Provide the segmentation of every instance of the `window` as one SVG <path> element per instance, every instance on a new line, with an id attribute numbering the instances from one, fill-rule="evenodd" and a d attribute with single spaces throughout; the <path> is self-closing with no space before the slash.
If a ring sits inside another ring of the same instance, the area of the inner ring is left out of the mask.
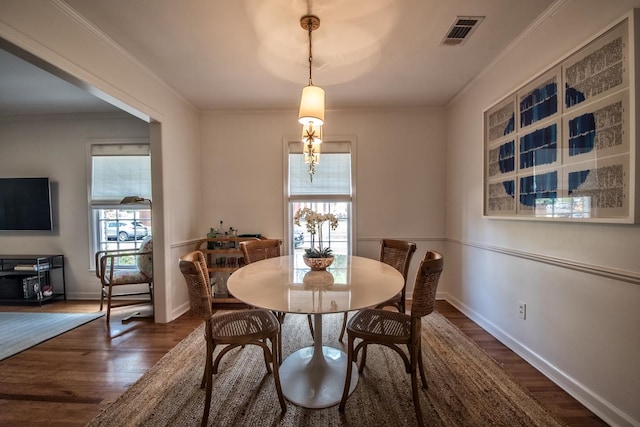
<path id="1" fill-rule="evenodd" d="M 310 237 L 304 226 L 298 227 L 293 224 L 293 217 L 300 208 L 307 207 L 319 213 L 332 213 L 338 217 L 339 223 L 336 230 L 329 230 L 326 224 L 323 233 L 323 245 L 331 248 L 335 254 L 352 254 L 353 216 L 353 200 L 354 188 L 352 180 L 353 168 L 353 151 L 354 145 L 352 141 L 329 141 L 325 140 L 322 144 L 322 149 L 319 163 L 311 181 L 302 151 L 302 144 L 298 142 L 288 142 L 288 153 L 287 212 L 289 236 L 288 243 L 289 253 L 301 253 L 310 246 Z"/>
<path id="2" fill-rule="evenodd" d="M 149 145 L 145 143 L 102 143 L 90 145 L 90 209 L 91 217 L 90 221 L 92 246 L 91 263 L 95 262 L 93 258 L 97 250 L 134 250 L 140 247 L 141 240 L 152 233 L 150 204 L 151 190 L 151 170 Z M 128 196 L 138 196 L 143 201 L 130 204 L 121 204 L 122 199 Z M 134 266 L 133 258 L 126 264 L 118 267 Z"/>

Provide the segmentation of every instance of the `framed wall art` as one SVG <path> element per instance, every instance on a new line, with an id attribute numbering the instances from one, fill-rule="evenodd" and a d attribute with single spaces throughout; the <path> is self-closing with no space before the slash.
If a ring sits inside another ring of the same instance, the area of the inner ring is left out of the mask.
<path id="1" fill-rule="evenodd" d="M 636 143 L 636 125 L 638 118 L 636 87 L 638 58 L 635 40 L 640 40 L 637 24 L 640 13 L 634 9 L 616 23 L 485 111 L 484 118 L 484 216 L 491 217 L 571 221 L 640 223 L 640 203 L 637 192 L 639 178 L 636 169 L 638 158 Z"/>
<path id="2" fill-rule="evenodd" d="M 504 100 L 488 111 L 485 115 L 485 139 L 486 143 L 485 164 L 485 209 L 492 215 L 515 215 L 515 169 L 516 155 L 515 151 L 516 137 L 515 128 L 516 100 L 514 95 Z"/>

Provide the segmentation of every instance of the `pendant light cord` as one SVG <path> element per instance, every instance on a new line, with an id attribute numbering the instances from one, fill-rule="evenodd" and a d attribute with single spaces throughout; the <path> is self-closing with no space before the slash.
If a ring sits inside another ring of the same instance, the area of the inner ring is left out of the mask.
<path id="1" fill-rule="evenodd" d="M 309 86 L 313 85 L 312 80 L 312 59 L 313 61 L 312 54 L 312 21 L 311 17 L 309 17 L 308 22 L 308 27 L 309 49 Z"/>

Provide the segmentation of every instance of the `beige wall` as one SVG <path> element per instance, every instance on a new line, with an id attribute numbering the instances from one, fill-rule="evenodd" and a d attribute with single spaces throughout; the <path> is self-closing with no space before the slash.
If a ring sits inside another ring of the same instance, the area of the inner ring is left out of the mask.
<path id="1" fill-rule="evenodd" d="M 325 137 L 347 137 L 356 140 L 356 230 L 354 251 L 358 254 L 375 258 L 379 257 L 379 239 L 384 238 L 411 239 L 417 243 L 418 250 L 414 257 L 419 260 L 427 249 L 442 250 L 444 235 L 444 212 L 442 205 L 445 185 L 443 160 L 445 149 L 444 114 L 442 110 L 415 109 L 407 111 L 327 111 Z M 226 227 L 232 226 L 242 233 L 259 233 L 276 238 L 285 238 L 285 198 L 283 184 L 284 169 L 283 140 L 290 136 L 294 140 L 300 131 L 295 111 L 258 113 L 209 112 L 203 114 L 201 122 L 202 146 L 203 211 L 200 233 L 203 237 L 210 227 L 216 227 L 222 219 Z M 414 277 L 418 262 L 414 262 L 408 277 Z"/>
<path id="2" fill-rule="evenodd" d="M 578 0 L 567 2 L 539 27 L 516 45 L 451 105 L 447 112 L 447 194 L 446 198 L 447 274 L 446 297 L 477 321 L 614 425 L 640 425 L 640 364 L 640 335 L 637 330 L 640 323 L 640 262 L 640 226 L 503 220 L 482 218 L 483 112 L 494 103 L 542 71 L 635 6 L 640 7 L 639 1 L 617 1 Z M 527 320 L 518 318 L 518 300 L 527 303 Z M 626 273 L 635 278 L 635 284 L 620 279 Z M 612 278 L 602 277 L 612 271 Z"/>

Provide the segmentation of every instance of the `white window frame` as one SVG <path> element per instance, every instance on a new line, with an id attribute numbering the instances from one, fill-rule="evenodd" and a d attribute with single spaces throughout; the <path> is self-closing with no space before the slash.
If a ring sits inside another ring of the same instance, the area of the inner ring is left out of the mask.
<path id="1" fill-rule="evenodd" d="M 295 212 L 292 211 L 291 202 L 295 201 L 302 202 L 346 202 L 350 203 L 348 218 L 349 233 L 347 238 L 348 254 L 356 254 L 355 238 L 357 229 L 356 224 L 357 213 L 356 204 L 356 178 L 357 174 L 356 163 L 356 136 L 330 137 L 325 136 L 322 145 L 320 156 L 320 168 L 322 164 L 322 154 L 331 152 L 331 144 L 335 144 L 348 145 L 350 154 L 351 166 L 351 195 L 309 195 L 291 196 L 289 193 L 289 156 L 291 147 L 300 147 L 295 148 L 296 152 L 302 153 L 302 143 L 299 138 L 291 137 L 287 137 L 283 138 L 283 163 L 284 167 L 283 171 L 284 215 L 285 244 L 283 246 L 283 250 L 285 254 L 294 254 L 293 241 L 293 233 L 294 229 L 293 218 Z"/>
<path id="2" fill-rule="evenodd" d="M 149 147 L 149 156 L 151 156 L 149 139 L 143 138 L 133 138 L 129 139 L 87 139 L 86 144 L 87 192 L 88 218 L 89 254 L 89 266 L 90 270 L 96 269 L 95 260 L 95 255 L 96 251 L 104 249 L 100 245 L 100 240 L 98 226 L 99 220 L 97 209 L 109 209 L 139 211 L 152 209 L 149 201 L 145 201 L 138 204 L 130 204 L 124 205 L 120 204 L 122 198 L 111 200 L 104 200 L 96 201 L 92 200 L 93 170 L 93 147 L 97 145 L 145 145 Z M 137 249 L 140 245 L 141 240 L 134 240 L 129 243 L 131 244 L 123 245 L 122 249 Z M 133 220 L 141 219 L 135 211 Z M 121 197 L 133 196 L 129 194 L 125 194 Z M 120 244 L 116 243 L 115 246 L 121 248 Z"/>

